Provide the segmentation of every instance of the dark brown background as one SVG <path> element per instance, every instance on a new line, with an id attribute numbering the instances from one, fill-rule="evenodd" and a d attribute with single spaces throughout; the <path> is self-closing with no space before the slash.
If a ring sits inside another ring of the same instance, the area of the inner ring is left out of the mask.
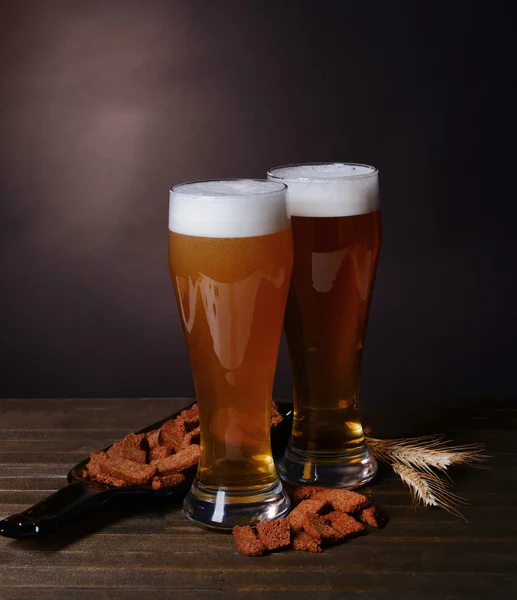
<path id="1" fill-rule="evenodd" d="M 512 21 L 507 3 L 492 2 L 481 11 L 472 2 L 398 2 L 296 1 L 12 0 L 1 2 L 1 97 L 0 166 L 1 232 L 0 396 L 139 396 L 192 395 L 192 382 L 168 273 L 166 249 L 168 189 L 173 183 L 200 178 L 263 176 L 269 166 L 299 161 L 346 160 L 372 163 L 381 169 L 384 240 L 364 359 L 363 396 L 371 406 L 433 399 L 444 404 L 470 398 L 516 396 L 513 350 L 517 319 L 513 288 L 513 188 L 509 132 Z M 286 397 L 290 389 L 287 354 L 282 347 L 275 392 Z"/>

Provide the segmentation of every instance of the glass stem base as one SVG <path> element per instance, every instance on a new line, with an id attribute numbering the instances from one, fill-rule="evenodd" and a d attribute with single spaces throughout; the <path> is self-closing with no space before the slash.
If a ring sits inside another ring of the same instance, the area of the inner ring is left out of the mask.
<path id="1" fill-rule="evenodd" d="M 374 478 L 377 472 L 378 467 L 376 459 L 372 456 L 367 446 L 365 445 L 355 452 L 333 457 L 323 457 L 297 451 L 289 446 L 277 465 L 277 470 L 283 481 L 292 485 L 321 485 L 329 487 L 352 489 L 362 486 Z"/>
<path id="2" fill-rule="evenodd" d="M 275 485 L 260 492 L 241 494 L 229 492 L 223 489 L 216 491 L 207 490 L 200 487 L 195 480 L 185 499 L 183 506 L 186 517 L 195 524 L 204 527 L 214 529 L 230 530 L 237 525 L 247 525 L 252 526 L 262 521 L 271 519 L 280 518 L 286 515 L 290 508 L 290 501 L 279 480 Z"/>

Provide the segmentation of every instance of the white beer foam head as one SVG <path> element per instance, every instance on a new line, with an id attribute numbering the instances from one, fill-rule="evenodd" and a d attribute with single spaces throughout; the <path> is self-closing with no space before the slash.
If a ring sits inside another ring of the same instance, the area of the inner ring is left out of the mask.
<path id="1" fill-rule="evenodd" d="M 177 185 L 170 191 L 169 214 L 169 231 L 194 236 L 224 238 L 238 238 L 265 235 L 289 228 L 290 223 L 286 207 L 286 186 L 281 182 L 245 179 L 191 182 Z"/>
<path id="2" fill-rule="evenodd" d="M 374 167 L 360 164 L 346 163 L 329 163 L 323 164 L 315 163 L 278 167 L 271 169 L 268 173 L 268 179 L 272 181 L 280 181 L 288 184 L 287 199 L 288 212 L 290 216 L 305 216 L 320 217 L 349 216 L 368 213 L 379 209 L 378 170 Z"/>

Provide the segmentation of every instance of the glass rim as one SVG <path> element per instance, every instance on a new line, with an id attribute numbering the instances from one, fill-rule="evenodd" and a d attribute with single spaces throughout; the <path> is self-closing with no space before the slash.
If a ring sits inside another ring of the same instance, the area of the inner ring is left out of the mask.
<path id="1" fill-rule="evenodd" d="M 366 179 L 377 176 L 380 170 L 372 165 L 364 163 L 359 163 L 342 161 L 322 162 L 316 162 L 298 163 L 276 166 L 267 170 L 267 175 L 277 181 L 284 181 L 288 183 L 329 183 L 352 180 L 362 179 Z M 300 167 L 325 166 L 330 166 L 332 165 L 348 166 L 357 167 L 363 167 L 371 170 L 365 173 L 360 173 L 347 175 L 343 175 L 336 177 L 315 176 L 307 177 L 294 177 L 275 175 L 275 171 L 283 169 L 292 169 Z"/>
<path id="2" fill-rule="evenodd" d="M 272 181 L 266 178 L 221 178 L 218 179 L 194 180 L 180 183 L 173 186 L 169 189 L 169 193 L 172 193 L 183 196 L 194 196 L 198 198 L 217 198 L 232 197 L 243 198 L 261 195 L 269 195 L 284 191 L 287 189 L 287 185 L 280 181 Z M 244 193 L 234 192 L 223 195 L 214 195 L 209 193 L 205 194 L 193 194 L 192 192 L 182 191 L 178 189 L 184 186 L 188 186 L 193 184 L 223 182 L 236 182 L 238 181 L 244 181 L 266 183 L 273 183 L 279 186 L 277 190 L 267 190 L 255 191 L 248 193 Z"/>

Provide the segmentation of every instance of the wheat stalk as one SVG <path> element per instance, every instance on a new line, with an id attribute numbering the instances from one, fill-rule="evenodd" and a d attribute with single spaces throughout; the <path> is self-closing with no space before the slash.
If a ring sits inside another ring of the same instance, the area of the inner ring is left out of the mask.
<path id="1" fill-rule="evenodd" d="M 389 463 L 400 463 L 426 471 L 431 472 L 433 468 L 445 471 L 452 466 L 461 466 L 480 467 L 487 458 L 482 444 L 474 444 L 458 446 L 451 446 L 439 436 L 423 436 L 415 438 L 387 439 L 367 438 L 367 443 L 371 451 L 378 460 Z"/>
<path id="2" fill-rule="evenodd" d="M 482 444 L 474 444 L 458 446 L 451 446 L 439 436 L 425 436 L 414 438 L 389 439 L 385 440 L 368 437 L 367 442 L 372 453 L 376 459 L 391 466 L 401 479 L 410 489 L 416 504 L 440 507 L 457 516 L 464 518 L 457 508 L 458 504 L 465 503 L 465 500 L 449 491 L 449 483 L 440 478 L 437 472 L 445 473 L 449 467 L 460 466 L 481 467 L 487 458 Z"/>

